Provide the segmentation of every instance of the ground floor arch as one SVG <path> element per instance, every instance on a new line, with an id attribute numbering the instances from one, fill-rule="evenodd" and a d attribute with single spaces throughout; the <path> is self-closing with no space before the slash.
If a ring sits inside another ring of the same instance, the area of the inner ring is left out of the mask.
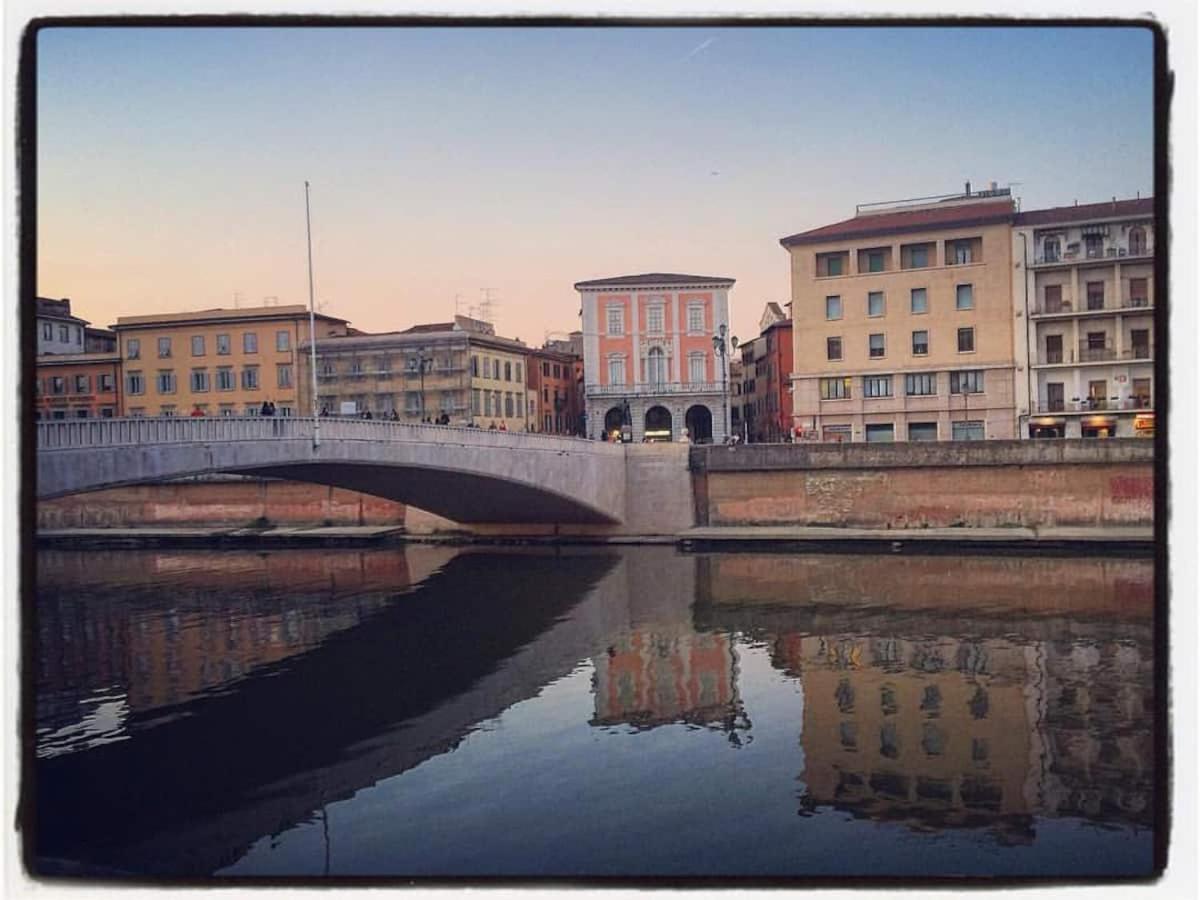
<path id="1" fill-rule="evenodd" d="M 619 432 L 623 423 L 623 409 L 619 406 L 613 406 L 606 413 L 604 419 L 604 435 L 611 435 L 615 431 Z"/>
<path id="2" fill-rule="evenodd" d="M 713 418 L 711 410 L 703 404 L 696 404 L 688 408 L 685 417 L 685 425 L 687 429 L 689 440 L 694 443 L 711 443 L 713 438 Z"/>
<path id="3" fill-rule="evenodd" d="M 673 440 L 672 416 L 669 410 L 659 404 L 649 408 L 646 412 L 644 420 L 644 438 L 649 441 L 669 441 Z"/>

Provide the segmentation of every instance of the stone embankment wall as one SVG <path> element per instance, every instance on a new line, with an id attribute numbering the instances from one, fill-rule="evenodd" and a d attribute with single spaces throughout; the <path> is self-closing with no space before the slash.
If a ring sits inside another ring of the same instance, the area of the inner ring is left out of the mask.
<path id="1" fill-rule="evenodd" d="M 406 505 L 358 492 L 315 484 L 232 476 L 217 476 L 200 479 L 134 486 L 68 496 L 37 503 L 37 528 L 46 529 L 114 527 L 236 527 L 265 522 L 275 525 L 405 525 Z"/>
<path id="2" fill-rule="evenodd" d="M 763 445 L 692 448 L 690 458 L 697 525 L 777 525 L 874 528 L 1045 526 L 1120 526 L 1152 524 L 1154 507 L 1154 445 L 1150 440 L 993 441 L 974 443 Z"/>

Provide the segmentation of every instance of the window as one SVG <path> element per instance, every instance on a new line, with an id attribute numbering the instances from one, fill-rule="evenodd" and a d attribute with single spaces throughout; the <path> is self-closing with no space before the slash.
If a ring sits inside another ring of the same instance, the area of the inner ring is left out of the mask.
<path id="1" fill-rule="evenodd" d="M 965 328 L 959 328 L 957 332 L 957 344 L 959 353 L 975 352 L 975 329 L 972 327 Z"/>
<path id="2" fill-rule="evenodd" d="M 246 404 L 243 414 L 248 417 L 255 417 L 260 415 L 261 407 L 256 404 Z"/>
<path id="3" fill-rule="evenodd" d="M 1064 362 L 1063 353 L 1063 336 L 1059 333 L 1045 336 L 1046 357 L 1045 362 L 1049 364 L 1058 364 Z"/>
<path id="4" fill-rule="evenodd" d="M 277 415 L 284 417 L 290 417 L 294 414 L 292 406 L 280 404 L 277 408 Z"/>
<path id="5" fill-rule="evenodd" d="M 482 414 L 481 399 L 481 393 L 480 389 L 472 389 L 471 394 L 471 411 L 472 415 L 478 415 Z"/>
<path id="6" fill-rule="evenodd" d="M 493 415 L 493 395 L 491 391 L 483 391 L 484 407 L 484 414 L 488 416 Z"/>
<path id="7" fill-rule="evenodd" d="M 904 393 L 911 397 L 931 397 L 937 393 L 937 376 L 930 372 L 921 372 L 904 376 Z"/>
<path id="8" fill-rule="evenodd" d="M 625 360 L 622 358 L 610 358 L 608 361 L 608 380 L 610 384 L 617 385 L 626 385 Z"/>
<path id="9" fill-rule="evenodd" d="M 689 382 L 693 384 L 699 384 L 704 382 L 706 377 L 706 354 L 702 353 L 691 353 L 689 356 Z"/>
<path id="10" fill-rule="evenodd" d="M 1131 329 L 1130 334 L 1131 343 L 1132 347 L 1131 351 L 1133 359 L 1148 359 L 1151 357 L 1150 344 L 1150 333 L 1148 329 Z"/>
<path id="11" fill-rule="evenodd" d="M 127 359 L 140 359 L 140 340 L 131 338 L 127 340 L 126 345 Z"/>
<path id="12" fill-rule="evenodd" d="M 504 397 L 504 416 L 510 418 L 515 415 L 513 394 L 510 392 L 505 392 Z"/>
<path id="13" fill-rule="evenodd" d="M 165 417 L 172 417 L 176 416 L 176 407 L 172 404 L 160 406 L 160 416 Z"/>
<path id="14" fill-rule="evenodd" d="M 827 360 L 842 360 L 842 337 L 829 337 L 827 340 Z"/>
<path id="15" fill-rule="evenodd" d="M 658 347 L 652 347 L 647 354 L 647 380 L 651 385 L 660 386 L 666 382 L 666 359 L 664 351 Z"/>
<path id="16" fill-rule="evenodd" d="M 883 292 L 868 292 L 868 316 L 876 317 L 884 315 L 885 311 L 884 296 Z"/>
<path id="17" fill-rule="evenodd" d="M 62 376 L 53 376 L 50 380 L 50 392 L 53 394 L 66 394 L 66 379 Z"/>
<path id="18" fill-rule="evenodd" d="M 115 382 L 113 374 L 105 373 L 98 375 L 98 389 L 100 393 L 106 393 L 113 392 Z"/>
<path id="19" fill-rule="evenodd" d="M 981 441 L 985 439 L 984 424 L 982 421 L 956 421 L 952 423 L 952 439 L 956 441 Z"/>
<path id="20" fill-rule="evenodd" d="M 110 406 L 106 407 L 101 407 L 101 418 L 113 418 L 115 413 L 114 408 Z"/>
<path id="21" fill-rule="evenodd" d="M 867 265 L 868 272 L 880 272 L 884 270 L 884 255 L 882 251 L 870 251 L 867 255 L 868 267 Z"/>
<path id="22" fill-rule="evenodd" d="M 959 240 L 954 242 L 954 259 L 956 265 L 969 264 L 972 260 L 971 243 L 967 240 Z"/>
<path id="23" fill-rule="evenodd" d="M 209 389 L 209 375 L 207 369 L 193 369 L 191 373 L 191 390 L 194 392 L 207 392 Z"/>
<path id="24" fill-rule="evenodd" d="M 1069 309 L 1069 305 L 1064 304 L 1062 293 L 1062 285 L 1046 285 L 1044 289 L 1044 311 L 1047 313 L 1055 313 L 1064 311 L 1064 309 Z"/>
<path id="25" fill-rule="evenodd" d="M 816 271 L 818 277 L 829 276 L 842 276 L 844 269 L 843 260 L 847 254 L 843 253 L 830 253 L 828 254 L 817 254 L 816 259 Z"/>
<path id="26" fill-rule="evenodd" d="M 81 408 L 75 410 L 76 417 L 81 419 L 85 419 L 89 417 L 89 412 L 87 408 Z"/>
<path id="27" fill-rule="evenodd" d="M 53 323 L 45 322 L 42 329 L 42 336 L 45 341 L 53 341 Z"/>
<path id="28" fill-rule="evenodd" d="M 1144 255 L 1147 251 L 1146 233 L 1144 229 L 1140 227 L 1133 227 L 1129 233 L 1129 249 L 1128 251 L 1130 255 Z"/>
<path id="29" fill-rule="evenodd" d="M 915 268 L 921 268 L 929 266 L 928 253 L 928 245 L 916 245 L 911 248 L 910 253 L 910 267 Z"/>
<path id="30" fill-rule="evenodd" d="M 230 352 L 230 335 L 226 334 L 218 334 L 216 337 L 216 346 L 218 355 L 228 355 Z"/>
<path id="31" fill-rule="evenodd" d="M 259 370 L 257 366 L 247 366 L 242 369 L 241 378 L 242 389 L 247 390 L 257 390 L 259 387 Z"/>
<path id="32" fill-rule="evenodd" d="M 912 331 L 912 354 L 915 356 L 923 356 L 928 354 L 929 350 L 928 330 Z"/>
<path id="33" fill-rule="evenodd" d="M 553 367 L 553 377 L 557 379 L 563 377 L 563 367 L 556 363 Z"/>
<path id="34" fill-rule="evenodd" d="M 910 311 L 914 314 L 923 314 L 928 311 L 927 288 L 913 288 L 910 294 Z"/>
<path id="35" fill-rule="evenodd" d="M 86 375 L 76 375 L 74 378 L 74 387 L 75 393 L 82 394 L 90 393 L 90 376 Z"/>
<path id="36" fill-rule="evenodd" d="M 704 307 L 700 304 L 691 304 L 688 308 L 688 330 L 691 334 L 705 331 L 705 324 Z"/>
<path id="37" fill-rule="evenodd" d="M 950 394 L 982 393 L 984 389 L 984 372 L 980 370 L 950 372 Z"/>
<path id="38" fill-rule="evenodd" d="M 662 334 L 664 329 L 664 310 L 662 306 L 652 306 L 647 309 L 647 332 L 650 334 Z"/>
<path id="39" fill-rule="evenodd" d="M 522 364 L 519 362 L 514 363 L 515 380 L 519 382 L 522 381 Z"/>
<path id="40" fill-rule="evenodd" d="M 497 358 L 492 360 L 493 368 L 492 374 L 493 380 L 500 380 L 501 376 L 501 360 Z"/>
<path id="41" fill-rule="evenodd" d="M 1088 258 L 1097 258 L 1103 256 L 1103 236 L 1094 234 L 1084 235 L 1085 255 Z"/>
<path id="42" fill-rule="evenodd" d="M 156 386 L 159 394 L 174 394 L 176 391 L 176 378 L 173 370 L 160 370 L 157 375 Z"/>
<path id="43" fill-rule="evenodd" d="M 170 358 L 172 354 L 171 338 L 167 337 L 160 337 L 157 341 L 157 350 L 159 358 Z"/>
<path id="44" fill-rule="evenodd" d="M 842 305 L 840 296 L 833 295 L 825 297 L 826 320 L 840 320 L 842 317 Z"/>
<path id="45" fill-rule="evenodd" d="M 865 428 L 866 441 L 870 443 L 879 442 L 894 442 L 894 425 L 890 424 L 867 424 Z"/>
<path id="46" fill-rule="evenodd" d="M 59 340 L 64 343 L 69 343 L 69 328 L 65 325 L 59 325 Z"/>
<path id="47" fill-rule="evenodd" d="M 970 284 L 961 284 L 956 286 L 956 310 L 969 310 L 973 308 L 973 286 Z"/>
<path id="48" fill-rule="evenodd" d="M 243 332 L 243 352 L 247 354 L 254 354 L 258 352 L 257 332 Z"/>
<path id="49" fill-rule="evenodd" d="M 1143 409 L 1151 408 L 1151 378 L 1133 378 L 1132 383 L 1131 398 L 1134 403 L 1134 407 Z"/>
<path id="50" fill-rule="evenodd" d="M 277 372 L 277 388 L 291 388 L 293 383 L 292 376 L 292 364 L 279 364 L 276 366 Z"/>
<path id="51" fill-rule="evenodd" d="M 542 362 L 542 373 L 543 377 L 550 377 L 550 363 L 546 362 Z"/>
<path id="52" fill-rule="evenodd" d="M 233 371 L 232 367 L 217 367 L 216 386 L 218 391 L 229 391 L 234 389 L 235 384 Z"/>
<path id="53" fill-rule="evenodd" d="M 471 355 L 471 373 L 473 377 L 479 377 L 479 357 L 476 355 Z"/>
<path id="54" fill-rule="evenodd" d="M 615 336 L 623 335 L 624 330 L 624 311 L 623 307 L 614 305 L 607 307 L 607 334 Z"/>
<path id="55" fill-rule="evenodd" d="M 205 337 L 202 335 L 194 335 L 191 339 L 191 353 L 193 357 L 201 357 L 206 355 L 205 342 Z"/>
<path id="56" fill-rule="evenodd" d="M 918 423 L 914 422 L 908 424 L 908 441 L 936 441 L 938 438 L 938 430 L 936 422 L 926 422 Z"/>
<path id="57" fill-rule="evenodd" d="M 1059 238 L 1055 237 L 1045 238 L 1043 245 L 1043 254 L 1045 262 L 1055 262 L 1059 260 L 1061 253 L 1061 246 Z"/>
<path id="58" fill-rule="evenodd" d="M 869 358 L 881 358 L 885 356 L 885 337 L 883 333 L 869 334 Z"/>
<path id="59" fill-rule="evenodd" d="M 290 340 L 290 332 L 287 330 L 278 330 L 276 333 L 276 348 L 277 352 L 286 352 L 291 349 Z"/>
<path id="60" fill-rule="evenodd" d="M 833 400 L 850 399 L 852 395 L 850 377 L 820 378 L 820 394 L 822 400 Z"/>
<path id="61" fill-rule="evenodd" d="M 1092 350 L 1102 350 L 1106 348 L 1106 332 L 1087 332 L 1087 349 Z"/>
<path id="62" fill-rule="evenodd" d="M 415 391 L 408 391 L 405 395 L 405 412 L 409 415 L 418 415 L 421 411 L 421 396 L 419 392 Z"/>
<path id="63" fill-rule="evenodd" d="M 131 395 L 140 395 L 144 393 L 145 387 L 143 373 L 139 371 L 128 372 L 126 378 L 126 392 Z"/>
<path id="64" fill-rule="evenodd" d="M 1149 306 L 1148 293 L 1148 279 L 1144 278 L 1129 278 L 1130 305 L 1134 307 L 1145 307 Z"/>
<path id="65" fill-rule="evenodd" d="M 865 398 L 884 398 L 892 396 L 892 375 L 863 376 L 863 394 Z"/>
<path id="66" fill-rule="evenodd" d="M 512 364 L 508 361 L 504 361 L 504 381 L 512 381 Z"/>
<path id="67" fill-rule="evenodd" d="M 1087 310 L 1102 310 L 1104 307 L 1104 282 L 1087 282 L 1086 286 Z"/>

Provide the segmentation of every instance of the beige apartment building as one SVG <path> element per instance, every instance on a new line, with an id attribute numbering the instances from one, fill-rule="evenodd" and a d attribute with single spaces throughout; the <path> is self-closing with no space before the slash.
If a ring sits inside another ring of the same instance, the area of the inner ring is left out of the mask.
<path id="1" fill-rule="evenodd" d="M 264 402 L 273 402 L 279 415 L 300 415 L 306 412 L 298 404 L 299 367 L 296 360 L 301 338 L 308 340 L 309 314 L 307 306 L 292 305 L 234 309 L 212 309 L 203 311 L 120 317 L 112 329 L 117 335 L 124 385 L 120 395 L 122 416 L 258 415 Z M 348 331 L 346 320 L 322 314 L 315 316 L 318 334 L 324 336 L 344 335 Z"/>
<path id="2" fill-rule="evenodd" d="M 781 239 L 791 258 L 794 370 L 792 375 L 793 423 L 799 440 L 829 441 L 975 440 L 1016 437 L 1011 224 L 1015 209 L 1006 188 L 971 194 L 969 184 L 965 194 L 859 207 L 853 218 Z"/>
<path id="3" fill-rule="evenodd" d="M 1156 297 L 1154 278 L 1155 235 L 1153 197 L 1028 211 L 1018 214 L 1013 227 L 1015 270 L 1013 303 L 1017 320 L 1025 325 L 1017 330 L 1017 394 L 1023 438 L 1104 437 L 1153 437 L 1155 432 L 1154 342 Z"/>
<path id="4" fill-rule="evenodd" d="M 410 422 L 445 419 L 452 425 L 488 428 L 492 425 L 515 431 L 529 430 L 529 397 L 526 383 L 527 347 L 518 341 L 496 336 L 492 324 L 458 315 L 453 322 L 421 324 L 400 332 L 346 335 L 317 341 L 318 409 L 329 415 L 364 415 Z M 303 396 L 307 404 L 312 383 L 308 342 L 302 342 Z"/>

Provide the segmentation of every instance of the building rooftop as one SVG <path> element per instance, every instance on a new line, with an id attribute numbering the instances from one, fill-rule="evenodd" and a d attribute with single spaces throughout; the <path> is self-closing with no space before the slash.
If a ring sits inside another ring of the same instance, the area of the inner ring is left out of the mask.
<path id="1" fill-rule="evenodd" d="M 1050 224 L 1061 224 L 1099 219 L 1152 216 L 1154 212 L 1154 197 L 1127 200 L 1113 200 L 1105 202 L 1056 207 L 1023 212 L 1016 215 L 1014 224 L 1018 226 Z"/>
<path id="2" fill-rule="evenodd" d="M 176 323 L 186 323 L 220 321 L 241 321 L 245 320 L 293 318 L 299 316 L 307 317 L 309 313 L 307 306 L 300 304 L 257 307 L 237 309 L 216 308 L 196 311 L 120 317 L 112 327 L 116 329 L 145 326 L 168 325 Z M 316 312 L 315 319 L 343 324 L 348 320 Z"/>
<path id="3" fill-rule="evenodd" d="M 899 209 L 875 213 L 862 213 L 852 218 L 782 238 L 779 242 L 785 247 L 862 238 L 917 231 L 996 224 L 1011 221 L 1014 211 L 1012 200 L 1007 196 L 974 203 L 935 204 L 906 209 Z"/>
<path id="4" fill-rule="evenodd" d="M 735 283 L 735 279 L 724 277 L 669 273 L 645 273 L 645 274 L 621 276 L 577 282 L 574 286 L 577 290 L 592 287 L 646 286 L 718 284 L 728 286 Z"/>
<path id="5" fill-rule="evenodd" d="M 37 317 L 61 319 L 82 323 L 86 325 L 91 323 L 86 320 L 72 314 L 69 297 L 60 299 L 36 297 Z"/>

